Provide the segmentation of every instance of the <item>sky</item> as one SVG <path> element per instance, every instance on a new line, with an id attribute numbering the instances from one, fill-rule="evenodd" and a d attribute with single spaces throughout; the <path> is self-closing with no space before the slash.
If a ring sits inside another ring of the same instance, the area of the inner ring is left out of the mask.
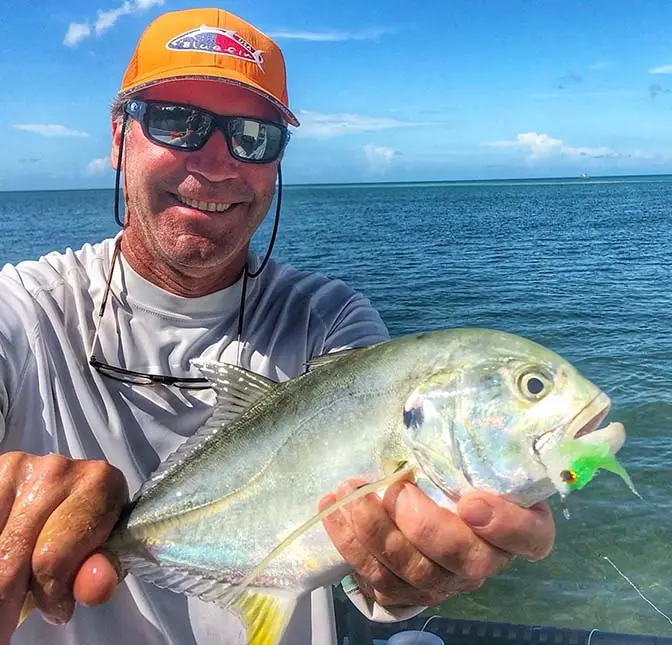
<path id="1" fill-rule="evenodd" d="M 290 105 L 302 123 L 295 129 L 282 165 L 285 183 L 427 181 L 672 173 L 672 3 L 666 0 L 367 0 L 234 0 L 217 5 L 237 14 L 275 39 L 283 50 L 287 64 Z M 2 52 L 0 59 L 0 190 L 112 187 L 114 178 L 109 161 L 110 137 L 109 109 L 140 33 L 152 19 L 166 11 L 209 5 L 189 0 L 41 0 L 30 4 L 22 0 L 4 0 L 0 21 Z"/>

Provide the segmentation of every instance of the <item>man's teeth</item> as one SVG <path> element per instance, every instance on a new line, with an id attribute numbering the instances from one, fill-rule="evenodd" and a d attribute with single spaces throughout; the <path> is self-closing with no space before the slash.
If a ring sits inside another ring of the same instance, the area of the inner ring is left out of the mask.
<path id="1" fill-rule="evenodd" d="M 177 199 L 181 202 L 190 207 L 209 212 L 223 212 L 227 210 L 231 207 L 231 203 L 214 202 L 210 202 L 194 200 L 177 195 Z"/>

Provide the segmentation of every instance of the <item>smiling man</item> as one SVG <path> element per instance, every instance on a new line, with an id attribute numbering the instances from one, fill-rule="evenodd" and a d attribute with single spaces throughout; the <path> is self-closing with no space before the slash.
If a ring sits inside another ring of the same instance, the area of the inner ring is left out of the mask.
<path id="1" fill-rule="evenodd" d="M 311 356 L 388 339 L 384 324 L 369 302 L 342 282 L 259 257 L 249 250 L 250 239 L 271 207 L 288 138 L 287 125 L 299 125 L 288 104 L 284 62 L 279 48 L 261 32 L 230 13 L 214 9 L 197 9 L 163 14 L 144 31 L 126 72 L 112 113 L 112 161 L 123 184 L 125 211 L 122 232 L 113 239 L 2 269 L 0 282 L 0 645 L 11 638 L 28 589 L 39 607 L 12 638 L 13 643 L 97 644 L 116 643 L 244 644 L 241 622 L 222 608 L 122 575 L 99 547 L 104 543 L 130 493 L 134 494 L 158 465 L 208 419 L 215 399 L 208 383 L 189 363 L 196 356 L 230 362 L 279 381 L 301 373 Z M 375 620 L 403 619 L 462 591 L 474 589 L 518 555 L 535 560 L 549 553 L 554 537 L 554 524 L 546 505 L 525 510 L 488 495 L 474 494 L 461 500 L 457 515 L 438 507 L 409 482 L 392 487 L 382 501 L 368 496 L 325 522 L 329 535 L 354 572 L 345 589 L 359 609 Z M 304 599 L 296 609 L 283 643 L 325 645 L 335 642 L 330 590 L 324 587 Z"/>

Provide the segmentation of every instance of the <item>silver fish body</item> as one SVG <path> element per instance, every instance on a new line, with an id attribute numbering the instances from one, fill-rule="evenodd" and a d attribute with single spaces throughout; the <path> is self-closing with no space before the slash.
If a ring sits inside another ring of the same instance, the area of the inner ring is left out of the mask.
<path id="1" fill-rule="evenodd" d="M 434 499 L 449 507 L 463 492 L 475 488 L 499 493 L 525 506 L 556 493 L 542 456 L 560 441 L 595 430 L 609 409 L 609 399 L 562 358 L 534 342 L 505 333 L 480 329 L 454 329 L 415 334 L 373 346 L 317 359 L 307 373 L 279 384 L 233 366 L 202 361 L 200 368 L 214 383 L 219 398 L 209 422 L 177 451 L 146 484 L 107 543 L 129 571 L 155 584 L 228 606 L 246 621 L 250 643 L 277 643 L 296 597 L 320 586 L 337 582 L 348 570 L 324 530 L 318 514 L 320 500 L 352 477 L 368 482 L 379 492 L 401 471 L 409 472 Z M 622 426 L 612 423 L 616 445 L 622 443 Z"/>

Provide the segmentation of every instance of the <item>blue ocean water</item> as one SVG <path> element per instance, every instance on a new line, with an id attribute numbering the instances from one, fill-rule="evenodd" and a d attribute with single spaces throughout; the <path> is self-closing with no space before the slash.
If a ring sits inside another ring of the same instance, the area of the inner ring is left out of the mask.
<path id="1" fill-rule="evenodd" d="M 442 614 L 459 617 L 672 636 L 672 624 L 656 613 L 604 559 L 607 555 L 663 612 L 672 613 L 672 262 L 671 177 L 631 177 L 584 181 L 473 182 L 458 184 L 303 186 L 285 187 L 280 232 L 273 256 L 302 267 L 341 277 L 366 294 L 380 310 L 393 335 L 436 327 L 469 325 L 497 328 L 529 336 L 565 356 L 613 398 L 612 418 L 624 422 L 630 437 L 620 455 L 644 500 L 637 499 L 617 477 L 603 473 L 582 492 L 569 498 L 571 520 L 565 520 L 554 501 L 559 535 L 553 555 L 538 564 L 519 561 L 476 593 L 453 598 L 439 609 Z M 111 191 L 63 191 L 59 192 L 0 193 L 0 263 L 14 262 L 115 234 Z M 270 222 L 264 222 L 254 244 L 263 253 L 270 230 Z"/>

